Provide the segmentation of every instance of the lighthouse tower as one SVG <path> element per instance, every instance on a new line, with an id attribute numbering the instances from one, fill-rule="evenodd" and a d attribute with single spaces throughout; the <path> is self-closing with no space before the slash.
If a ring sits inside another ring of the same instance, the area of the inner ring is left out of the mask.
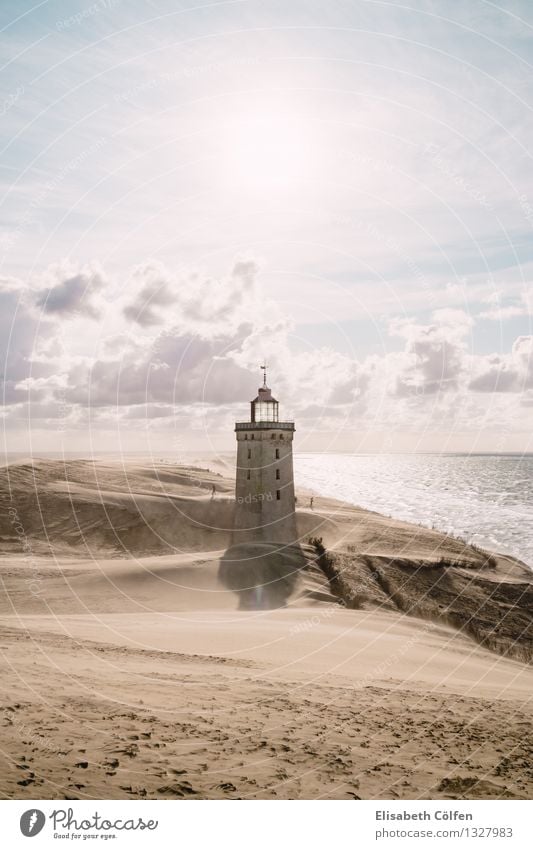
<path id="1" fill-rule="evenodd" d="M 235 423 L 237 443 L 236 502 L 233 544 L 244 542 L 278 542 L 293 545 L 297 540 L 292 449 L 294 422 L 279 421 L 279 405 L 267 384 L 266 365 L 261 367 L 264 373 L 263 384 L 259 389 L 257 397 L 251 401 L 250 421 Z"/>

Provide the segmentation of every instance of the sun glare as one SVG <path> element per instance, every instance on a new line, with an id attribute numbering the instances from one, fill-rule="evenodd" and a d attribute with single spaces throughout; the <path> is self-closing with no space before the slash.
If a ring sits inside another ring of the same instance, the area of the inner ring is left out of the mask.
<path id="1" fill-rule="evenodd" d="M 280 192 L 296 191 L 310 173 L 312 148 L 310 135 L 302 120 L 286 111 L 268 110 L 255 110 L 227 127 L 221 164 L 224 179 L 235 189 L 249 193 Z"/>

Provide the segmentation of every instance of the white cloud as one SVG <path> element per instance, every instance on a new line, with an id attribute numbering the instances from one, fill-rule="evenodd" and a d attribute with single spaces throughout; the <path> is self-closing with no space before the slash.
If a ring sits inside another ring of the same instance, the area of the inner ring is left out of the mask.
<path id="1" fill-rule="evenodd" d="M 506 306 L 496 307 L 490 310 L 481 312 L 478 316 L 479 318 L 494 321 L 504 321 L 509 319 L 527 314 L 523 306 L 510 304 Z"/>
<path id="2" fill-rule="evenodd" d="M 136 323 L 142 327 L 148 327 L 161 325 L 167 322 L 173 311 L 164 309 L 173 306 L 178 297 L 177 287 L 173 285 L 170 275 L 161 263 L 148 263 L 133 270 L 130 287 L 137 290 L 135 296 L 127 302 L 123 309 L 124 315 L 128 321 Z"/>
<path id="3" fill-rule="evenodd" d="M 70 264 L 65 263 L 50 267 L 44 277 L 46 288 L 37 293 L 35 301 L 37 307 L 41 308 L 44 313 L 66 318 L 80 315 L 87 318 L 98 319 L 101 315 L 102 307 L 98 302 L 97 297 L 106 286 L 107 281 L 99 266 L 85 266 L 81 268 L 76 268 Z"/>
<path id="4" fill-rule="evenodd" d="M 42 354 L 41 343 L 51 338 L 52 326 L 49 322 L 41 322 L 34 309 L 31 296 L 22 282 L 17 280 L 4 278 L 0 280 L 0 367 L 2 378 L 2 403 L 6 405 L 24 401 L 28 396 L 28 385 L 25 381 L 30 377 L 41 378 L 49 376 L 54 369 Z"/>
<path id="5" fill-rule="evenodd" d="M 233 331 L 243 321 L 253 319 L 258 308 L 255 301 L 257 276 L 259 268 L 254 259 L 238 259 L 234 263 L 230 273 L 223 277 L 217 277 L 195 270 L 173 273 L 160 262 L 150 262 L 135 268 L 129 278 L 123 313 L 128 322 L 133 322 L 144 328 L 166 325 L 195 331 L 207 336 Z"/>
<path id="6" fill-rule="evenodd" d="M 405 350 L 400 354 L 389 356 L 388 361 L 392 373 L 390 383 L 392 394 L 401 397 L 432 395 L 457 389 L 465 367 L 466 346 L 464 339 L 472 324 L 472 320 L 465 311 L 447 309 L 435 311 L 432 317 L 434 321 L 429 325 L 421 325 L 409 319 L 393 320 L 390 325 L 390 333 L 406 340 Z"/>
<path id="7" fill-rule="evenodd" d="M 518 295 L 513 298 L 506 297 L 504 291 L 498 291 L 493 293 L 484 300 L 492 306 L 489 310 L 482 311 L 477 317 L 482 319 L 494 321 L 504 321 L 514 317 L 525 316 L 533 316 L 533 288 L 531 284 L 527 284 L 527 288 Z"/>
<path id="8" fill-rule="evenodd" d="M 82 303 L 77 285 L 63 303 L 60 296 L 73 275 L 58 277 L 58 309 L 43 313 L 39 306 L 43 289 L 34 290 L 15 280 L 5 280 L 0 287 L 1 323 L 5 342 L 7 420 L 13 428 L 25 418 L 53 430 L 59 418 L 71 428 L 103 428 L 119 423 L 124 430 L 180 430 L 217 431 L 231 437 L 231 422 L 244 414 L 259 382 L 259 364 L 267 357 L 270 383 L 281 404 L 281 414 L 305 421 L 308 434 L 352 427 L 394 429 L 399 426 L 430 431 L 448 426 L 482 427 L 488 401 L 495 410 L 493 396 L 513 396 L 512 405 L 499 405 L 493 419 L 515 428 L 516 405 L 530 406 L 533 389 L 532 336 L 519 337 L 508 355 L 471 356 L 468 343 L 473 322 L 467 311 L 448 308 L 434 310 L 427 324 L 408 317 L 390 321 L 389 335 L 404 342 L 402 350 L 358 359 L 327 345 L 302 350 L 301 340 L 292 337 L 296 329 L 264 288 L 254 260 L 233 262 L 230 273 L 219 278 L 186 271 L 175 275 L 162 265 L 148 262 L 123 277 L 127 284 L 135 280 L 135 291 L 128 290 L 128 303 L 153 310 L 158 322 L 124 321 L 125 297 L 109 299 L 105 309 L 106 331 L 88 315 L 76 323 L 74 338 L 64 331 L 63 316 L 74 317 L 74 303 Z M 77 336 L 85 337 L 86 352 L 80 356 Z M 76 272 L 77 279 L 92 280 L 87 269 Z M 103 298 L 101 285 L 97 283 L 90 297 Z M 95 279 L 110 279 L 101 269 Z M 215 320 L 209 321 L 209 303 Z M 47 273 L 57 277 L 56 267 Z"/>
<path id="9" fill-rule="evenodd" d="M 507 355 L 491 355 L 477 360 L 476 367 L 476 374 L 471 380 L 468 388 L 475 392 L 504 393 L 521 393 L 533 389 L 533 336 L 520 336 L 515 340 L 511 353 Z"/>

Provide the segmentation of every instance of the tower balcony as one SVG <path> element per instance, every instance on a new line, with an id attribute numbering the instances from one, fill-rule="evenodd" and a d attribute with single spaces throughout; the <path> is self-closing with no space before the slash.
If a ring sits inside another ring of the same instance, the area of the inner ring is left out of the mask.
<path id="1" fill-rule="evenodd" d="M 294 422 L 279 422 L 262 421 L 258 422 L 235 422 L 235 431 L 273 430 L 295 431 L 295 427 Z"/>

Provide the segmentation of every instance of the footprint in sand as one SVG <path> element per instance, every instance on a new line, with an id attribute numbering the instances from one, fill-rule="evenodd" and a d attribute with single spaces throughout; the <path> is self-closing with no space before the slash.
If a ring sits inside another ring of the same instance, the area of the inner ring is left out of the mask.
<path id="1" fill-rule="evenodd" d="M 158 788 L 157 792 L 162 794 L 183 797 L 187 795 L 196 795 L 200 792 L 193 789 L 189 782 L 181 782 L 170 785 L 166 785 Z"/>

